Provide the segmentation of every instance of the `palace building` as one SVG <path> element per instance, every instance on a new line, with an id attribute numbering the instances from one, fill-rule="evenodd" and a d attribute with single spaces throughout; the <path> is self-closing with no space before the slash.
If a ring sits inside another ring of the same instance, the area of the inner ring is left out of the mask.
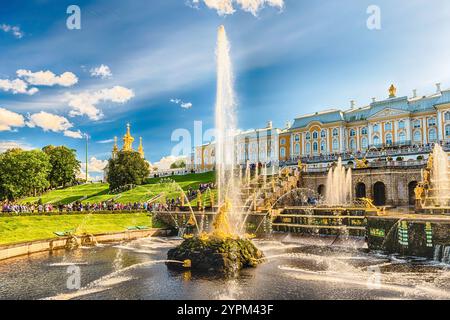
<path id="1" fill-rule="evenodd" d="M 403 96 L 397 97 L 394 84 L 389 89 L 389 97 L 381 101 L 374 100 L 371 104 L 357 109 L 352 101 L 350 110 L 344 111 L 334 109 L 302 116 L 296 119 L 291 127 L 280 134 L 280 144 L 279 158 L 281 162 L 294 158 L 332 154 L 365 152 L 370 149 L 377 149 L 389 147 L 427 144 L 450 140 L 450 90 L 442 91 L 439 83 L 435 93 L 429 96 L 418 97 L 415 89 L 412 97 Z"/>
<path id="2" fill-rule="evenodd" d="M 134 137 L 132 136 L 130 131 L 131 127 L 129 123 L 128 122 L 126 133 L 123 137 L 123 146 L 121 150 L 121 151 L 130 152 L 135 151 L 133 148 Z M 119 149 L 117 143 L 117 137 L 114 137 L 114 145 L 112 151 L 112 158 L 114 159 L 119 151 Z M 145 153 L 144 153 L 142 137 L 140 137 L 140 141 L 137 152 L 141 155 L 142 158 L 145 158 Z"/>
<path id="3" fill-rule="evenodd" d="M 368 106 L 358 107 L 352 100 L 350 109 L 345 111 L 334 109 L 309 114 L 296 118 L 292 124 L 288 124 L 284 129 L 273 128 L 271 122 L 266 128 L 241 132 L 236 137 L 236 162 L 242 165 L 248 162 L 252 164 L 278 162 L 288 164 L 296 163 L 300 159 L 306 163 L 310 161 L 321 162 L 334 161 L 336 156 L 344 154 L 347 158 L 362 157 L 365 153 L 392 149 L 391 156 L 401 155 L 405 148 L 415 148 L 415 150 L 429 150 L 423 147 L 436 143 L 446 144 L 447 151 L 450 143 L 450 90 L 441 90 L 441 85 L 436 83 L 436 92 L 427 96 L 418 96 L 415 89 L 411 97 L 397 95 L 397 89 L 394 85 L 390 86 L 387 97 L 379 102 L 374 97 Z M 193 168 L 205 170 L 212 169 L 215 163 L 214 150 L 214 142 L 206 145 L 196 147 L 192 159 L 194 164 Z"/>

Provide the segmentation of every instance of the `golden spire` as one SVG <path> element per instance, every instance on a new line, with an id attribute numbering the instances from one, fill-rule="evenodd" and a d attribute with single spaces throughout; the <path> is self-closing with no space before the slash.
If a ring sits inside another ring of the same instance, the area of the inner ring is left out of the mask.
<path id="1" fill-rule="evenodd" d="M 392 84 L 389 89 L 389 98 L 393 98 L 396 97 L 397 88 Z"/>
<path id="2" fill-rule="evenodd" d="M 130 130 L 130 125 L 131 124 L 127 123 L 127 130 L 126 134 L 123 138 L 123 149 L 121 150 L 129 152 L 133 151 L 132 145 L 134 141 L 134 139 L 131 135 Z"/>
<path id="3" fill-rule="evenodd" d="M 117 136 L 115 136 L 114 139 L 114 144 L 112 152 L 112 158 L 115 158 L 117 154 L 119 151 L 119 149 L 117 143 Z"/>
<path id="4" fill-rule="evenodd" d="M 140 143 L 138 149 L 138 151 L 142 158 L 146 157 L 145 156 L 144 150 L 143 148 L 142 137 L 140 137 Z"/>

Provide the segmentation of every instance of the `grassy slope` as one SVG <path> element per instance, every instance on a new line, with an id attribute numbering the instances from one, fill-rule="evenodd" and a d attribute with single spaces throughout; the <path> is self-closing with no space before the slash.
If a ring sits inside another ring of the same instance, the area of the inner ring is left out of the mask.
<path id="1" fill-rule="evenodd" d="M 174 198 L 180 196 L 180 190 L 175 184 L 167 183 L 168 179 L 175 181 L 183 190 L 187 190 L 191 187 L 196 190 L 200 184 L 215 181 L 215 176 L 213 172 L 198 174 L 191 174 L 183 176 L 175 176 L 167 178 L 157 178 L 149 179 L 146 185 L 139 186 L 132 190 L 123 193 L 118 196 L 116 201 L 122 203 L 146 201 L 164 192 L 167 198 Z M 95 203 L 108 200 L 116 197 L 117 195 L 108 194 L 108 184 L 95 183 L 86 185 L 78 186 L 65 189 L 51 191 L 39 197 L 30 197 L 22 200 L 21 203 L 36 202 L 40 197 L 44 203 L 51 203 L 55 204 L 60 203 L 67 204 L 88 196 L 83 202 Z"/>
<path id="2" fill-rule="evenodd" d="M 77 234 L 87 233 L 92 234 L 110 232 L 118 232 L 126 230 L 127 227 L 134 226 L 145 226 L 152 227 L 152 223 L 151 218 L 144 213 L 136 213 L 132 214 L 124 214 L 72 215 L 50 216 L 32 216 L 0 217 L 0 244 L 5 244 L 51 238 L 56 237 L 54 231 L 65 231 L 79 228 Z"/>

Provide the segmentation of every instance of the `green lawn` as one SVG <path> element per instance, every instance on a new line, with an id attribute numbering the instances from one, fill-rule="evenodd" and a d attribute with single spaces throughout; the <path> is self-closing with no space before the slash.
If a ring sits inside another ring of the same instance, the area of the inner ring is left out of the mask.
<path id="1" fill-rule="evenodd" d="M 44 239 L 52 238 L 56 237 L 54 231 L 65 231 L 74 229 L 78 235 L 83 233 L 94 234 L 109 232 L 119 232 L 124 231 L 129 227 L 136 226 L 159 227 L 159 225 L 152 225 L 151 217 L 144 213 L 132 213 L 128 214 L 93 214 L 89 215 L 85 214 L 53 216 L 28 216 L 0 217 L 0 244 L 6 244 Z"/>
<path id="2" fill-rule="evenodd" d="M 116 195 L 108 193 L 108 184 L 97 183 L 78 186 L 65 189 L 51 191 L 41 196 L 22 199 L 20 203 L 31 203 L 36 202 L 41 198 L 43 203 L 61 204 L 67 204 L 81 199 L 83 203 L 96 203 L 112 199 L 119 203 L 140 202 L 146 201 L 155 197 L 162 193 L 168 198 L 175 198 L 180 196 L 180 187 L 185 191 L 190 188 L 197 189 L 200 184 L 215 181 L 215 173 L 213 172 L 199 174 L 191 174 L 183 176 L 174 176 L 166 178 L 157 178 L 149 179 L 145 185 L 139 186 L 132 190 Z M 176 183 L 168 182 L 170 180 Z"/>

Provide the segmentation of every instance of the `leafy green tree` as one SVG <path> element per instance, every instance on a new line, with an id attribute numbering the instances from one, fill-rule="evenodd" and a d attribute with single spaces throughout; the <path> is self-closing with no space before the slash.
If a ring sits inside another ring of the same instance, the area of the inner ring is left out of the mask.
<path id="1" fill-rule="evenodd" d="M 49 160 L 49 156 L 40 150 L 24 151 L 20 149 L 12 149 L 0 155 L 0 199 L 14 200 L 20 197 L 38 193 L 46 189 L 50 186 L 48 176 L 51 170 L 51 166 Z"/>
<path id="2" fill-rule="evenodd" d="M 179 160 L 171 164 L 170 169 L 174 169 L 185 168 L 186 166 L 186 165 L 185 161 L 181 160 Z"/>
<path id="3" fill-rule="evenodd" d="M 52 187 L 62 186 L 64 187 L 68 185 L 73 184 L 76 180 L 76 175 L 80 170 L 80 163 L 76 157 L 76 151 L 68 148 L 64 146 L 60 146 L 56 147 L 51 145 L 43 148 L 43 151 L 49 156 L 49 160 L 52 167 L 51 171 L 49 175 L 49 182 Z"/>
<path id="4" fill-rule="evenodd" d="M 149 163 L 143 159 L 138 152 L 126 152 L 122 151 L 117 153 L 116 157 L 109 160 L 107 168 L 107 180 L 110 186 L 110 190 L 115 190 L 124 186 L 133 184 L 134 185 L 141 185 L 150 174 Z"/>

